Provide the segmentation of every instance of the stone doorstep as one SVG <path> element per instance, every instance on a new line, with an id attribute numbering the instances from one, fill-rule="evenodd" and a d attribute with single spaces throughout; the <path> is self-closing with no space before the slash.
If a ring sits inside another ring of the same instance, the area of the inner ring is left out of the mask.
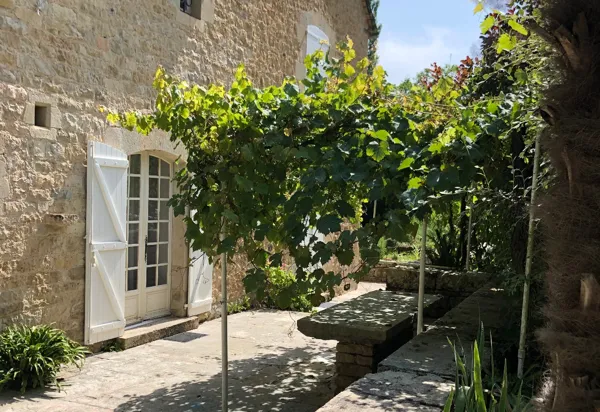
<path id="1" fill-rule="evenodd" d="M 126 330 L 122 336 L 116 339 L 117 343 L 124 349 L 128 349 L 168 337 L 195 329 L 200 325 L 200 317 L 194 317 L 181 318 L 175 317 L 166 317 L 143 322 L 138 326 L 134 325 Z"/>

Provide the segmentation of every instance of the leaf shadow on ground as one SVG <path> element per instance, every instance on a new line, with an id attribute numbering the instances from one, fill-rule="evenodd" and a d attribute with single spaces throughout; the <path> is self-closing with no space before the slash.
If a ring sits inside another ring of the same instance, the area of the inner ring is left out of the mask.
<path id="1" fill-rule="evenodd" d="M 309 412 L 316 411 L 334 396 L 333 380 L 335 352 L 331 351 L 324 353 L 320 350 L 307 348 L 292 349 L 277 347 L 264 347 L 279 353 L 275 354 L 265 354 L 241 360 L 232 360 L 229 364 L 229 411 L 272 411 Z M 126 402 L 119 405 L 115 411 L 221 411 L 221 373 L 208 377 L 198 373 L 198 381 L 186 381 L 158 389 L 148 394 L 138 396 L 134 395 Z"/>

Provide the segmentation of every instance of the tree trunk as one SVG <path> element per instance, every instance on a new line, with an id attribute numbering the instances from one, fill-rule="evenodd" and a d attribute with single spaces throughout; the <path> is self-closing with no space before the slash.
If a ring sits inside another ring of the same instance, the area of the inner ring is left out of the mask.
<path id="1" fill-rule="evenodd" d="M 545 409 L 555 411 L 594 411 L 600 397 L 600 290 L 598 283 L 600 275 L 600 2 L 596 0 L 546 0 L 542 8 L 545 26 L 537 32 L 553 45 L 560 55 L 559 68 L 562 74 L 546 93 L 542 114 L 549 126 L 544 142 L 558 175 L 556 184 L 542 204 L 542 221 L 545 227 L 548 270 L 546 281 L 548 300 L 546 309 L 547 327 L 539 335 L 552 362 L 552 391 L 546 394 Z"/>

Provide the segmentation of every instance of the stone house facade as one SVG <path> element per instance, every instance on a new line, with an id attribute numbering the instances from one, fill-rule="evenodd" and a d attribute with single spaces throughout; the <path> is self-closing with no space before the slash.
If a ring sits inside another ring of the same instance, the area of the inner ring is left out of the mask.
<path id="1" fill-rule="evenodd" d="M 254 82 L 262 86 L 279 82 L 287 75 L 303 76 L 303 57 L 326 38 L 331 45 L 349 35 L 354 41 L 358 57 L 365 57 L 373 22 L 365 0 L 101 0 L 0 0 L 0 327 L 13 323 L 53 323 L 79 342 L 92 343 L 119 336 L 125 325 L 161 315 L 185 316 L 211 312 L 220 300 L 220 274 L 202 259 L 191 268 L 182 220 L 173 217 L 165 202 L 175 189 L 170 178 L 185 159 L 185 153 L 173 147 L 165 134 L 155 133 L 146 138 L 108 125 L 97 108 L 101 105 L 118 110 L 152 108 L 152 78 L 158 65 L 187 80 L 202 84 L 231 82 L 236 65 L 243 62 Z M 242 276 L 245 270 L 243 259 L 236 259 L 230 270 L 230 293 L 232 300 L 243 296 Z"/>

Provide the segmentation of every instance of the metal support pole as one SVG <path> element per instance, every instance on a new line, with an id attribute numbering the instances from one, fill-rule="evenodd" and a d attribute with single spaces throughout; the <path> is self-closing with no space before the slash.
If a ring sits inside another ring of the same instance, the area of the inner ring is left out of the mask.
<path id="1" fill-rule="evenodd" d="M 471 248 L 472 228 L 473 206 L 473 199 L 472 195 L 469 195 L 470 199 L 469 205 L 469 216 L 468 225 L 467 244 L 466 257 L 465 266 L 465 270 L 467 273 L 470 269 L 470 254 Z"/>
<path id="2" fill-rule="evenodd" d="M 223 253 L 221 256 L 221 277 L 222 299 L 221 320 L 222 354 L 222 412 L 228 412 L 228 342 L 227 319 L 228 312 L 227 293 L 227 254 Z M 224 233 L 221 233 L 221 242 L 224 238 Z"/>
<path id="3" fill-rule="evenodd" d="M 377 206 L 377 200 L 375 200 L 374 203 L 373 218 L 374 219 L 376 218 Z"/>
<path id="4" fill-rule="evenodd" d="M 423 333 L 424 325 L 423 313 L 424 303 L 425 279 L 425 266 L 426 250 L 427 228 L 427 214 L 422 221 L 422 232 L 420 262 L 419 282 L 418 297 L 417 329 L 417 334 Z"/>
<path id="5" fill-rule="evenodd" d="M 525 277 L 523 289 L 523 294 L 522 313 L 520 335 L 518 355 L 518 369 L 517 373 L 520 380 L 523 376 L 527 328 L 530 291 L 530 280 L 533 257 L 535 218 L 534 214 L 535 210 L 536 190 L 538 177 L 540 157 L 540 135 L 538 134 L 535 143 L 534 166 L 532 181 L 531 198 L 529 217 L 529 229 L 527 243 L 527 248 L 525 272 Z"/>

